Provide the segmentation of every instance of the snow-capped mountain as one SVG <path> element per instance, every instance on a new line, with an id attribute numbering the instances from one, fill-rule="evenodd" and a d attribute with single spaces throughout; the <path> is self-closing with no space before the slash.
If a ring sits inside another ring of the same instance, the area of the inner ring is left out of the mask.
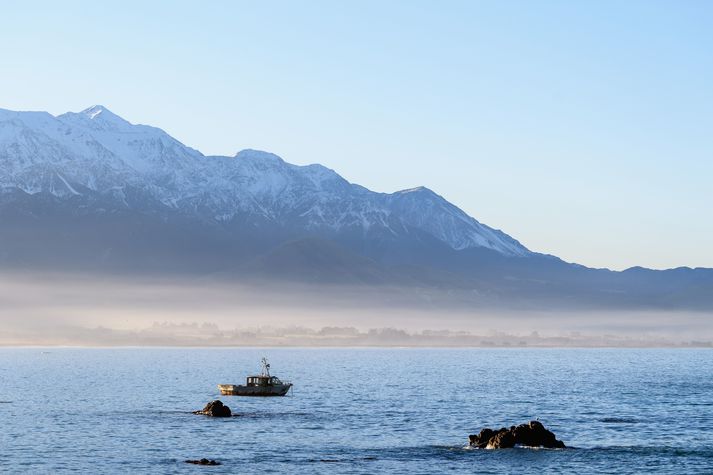
<path id="1" fill-rule="evenodd" d="M 270 153 L 246 149 L 232 157 L 206 156 L 188 147 L 157 128 L 129 123 L 100 105 L 79 112 L 53 116 L 45 112 L 15 112 L 0 109 L 0 270 L 136 274 L 173 274 L 254 282 L 318 283 L 316 290 L 322 292 L 324 283 L 356 284 L 378 289 L 409 289 L 404 296 L 409 305 L 473 305 L 542 307 L 584 305 L 588 307 L 713 309 L 713 270 L 684 268 L 661 271 L 634 268 L 623 272 L 588 268 L 530 251 L 508 235 L 478 222 L 431 190 L 420 187 L 388 194 L 376 193 L 348 181 L 322 165 L 295 166 Z M 387 298 L 400 298 L 388 291 Z M 440 295 L 440 304 L 430 297 Z"/>
<path id="2" fill-rule="evenodd" d="M 102 106 L 94 106 L 78 113 L 66 113 L 55 117 L 45 112 L 17 112 L 0 109 L 0 192 L 6 194 L 20 191 L 29 195 L 48 194 L 60 200 L 71 200 L 86 209 L 86 201 L 101 201 L 103 210 L 109 202 L 120 208 L 152 208 L 153 213 L 170 212 L 193 217 L 220 225 L 265 223 L 321 236 L 360 235 L 368 239 L 398 239 L 416 232 L 430 237 L 455 250 L 482 248 L 493 250 L 505 256 L 527 256 L 531 253 L 520 243 L 506 234 L 482 224 L 429 189 L 421 187 L 388 194 L 373 192 L 361 186 L 349 183 L 335 172 L 321 165 L 298 166 L 287 163 L 274 154 L 255 150 L 243 150 L 233 157 L 207 156 L 184 145 L 160 129 L 128 122 Z"/>

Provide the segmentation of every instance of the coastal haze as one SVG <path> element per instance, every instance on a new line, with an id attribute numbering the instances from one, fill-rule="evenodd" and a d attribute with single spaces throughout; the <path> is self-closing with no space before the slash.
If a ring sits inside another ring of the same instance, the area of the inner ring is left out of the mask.
<path id="1" fill-rule="evenodd" d="M 610 309 L 515 309 L 483 307 L 454 303 L 450 294 L 429 289 L 328 285 L 273 284 L 269 287 L 236 282 L 141 276 L 123 277 L 100 275 L 14 273 L 0 277 L 3 329 L 0 335 L 0 344 L 10 345 L 153 346 L 456 346 L 610 347 L 710 346 L 712 338 L 709 313 L 693 311 Z"/>
<path id="2" fill-rule="evenodd" d="M 713 336 L 708 319 L 713 308 L 713 268 L 654 270 L 638 267 L 619 272 L 589 268 L 531 250 L 510 235 L 481 223 L 430 189 L 421 187 L 379 194 L 344 179 L 337 172 L 320 165 L 296 166 L 269 152 L 245 150 L 232 157 L 205 156 L 157 128 L 128 122 L 101 105 L 56 116 L 44 112 L 0 111 L 0 255 L 4 328 L 0 332 L 0 344 L 167 344 L 446 345 L 564 345 L 709 345 Z"/>

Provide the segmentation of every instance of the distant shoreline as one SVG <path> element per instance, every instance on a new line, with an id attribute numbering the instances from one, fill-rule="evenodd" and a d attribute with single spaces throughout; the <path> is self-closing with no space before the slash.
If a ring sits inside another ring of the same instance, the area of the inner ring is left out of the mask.
<path id="1" fill-rule="evenodd" d="M 102 345 L 67 345 L 63 344 L 51 345 L 0 344 L 0 349 L 27 349 L 31 348 L 46 349 L 252 349 L 270 348 L 275 349 L 390 349 L 396 350 L 427 349 L 500 349 L 506 350 L 541 349 L 570 349 L 574 350 L 583 349 L 702 349 L 712 349 L 713 345 L 688 345 L 684 344 L 664 346 L 544 346 L 532 347 L 484 346 L 406 346 L 402 345 L 398 346 L 320 346 L 290 345 L 263 345 L 259 346 L 227 345 L 220 346 L 198 345 L 119 345 L 112 346 Z"/>
<path id="2" fill-rule="evenodd" d="M 64 336 L 34 338 L 30 335 L 0 335 L 0 348 L 216 348 L 288 348 L 359 349 L 579 349 L 653 348 L 713 348 L 713 342 L 705 340 L 677 340 L 670 338 L 621 337 L 606 335 L 541 336 L 535 332 L 527 336 L 501 334 L 491 335 L 472 335 L 465 332 L 436 332 L 440 335 L 432 335 L 428 332 L 412 333 L 394 329 L 373 329 L 348 336 L 342 335 L 324 335 L 324 330 L 307 330 L 311 334 L 287 334 L 286 329 L 273 329 L 262 332 L 222 332 L 212 335 L 205 335 L 198 331 L 193 335 L 172 331 L 155 332 L 151 330 L 127 331 L 96 329 L 86 331 L 79 339 L 74 331 Z"/>

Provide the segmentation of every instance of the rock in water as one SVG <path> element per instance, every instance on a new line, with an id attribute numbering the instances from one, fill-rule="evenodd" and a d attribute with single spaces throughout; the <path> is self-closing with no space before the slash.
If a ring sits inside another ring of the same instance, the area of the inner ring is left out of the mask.
<path id="1" fill-rule="evenodd" d="M 200 414 L 209 416 L 214 417 L 231 417 L 232 415 L 231 411 L 229 407 L 224 405 L 220 400 L 216 400 L 207 404 L 202 410 L 198 411 L 194 411 L 194 414 Z"/>
<path id="2" fill-rule="evenodd" d="M 199 460 L 186 460 L 185 463 L 200 465 L 212 465 L 210 466 L 219 465 L 221 463 L 214 460 L 211 460 L 204 458 L 203 458 Z"/>
<path id="3" fill-rule="evenodd" d="M 565 448 L 565 444 L 561 441 L 556 439 L 555 435 L 544 427 L 539 421 L 532 421 L 527 424 L 522 424 L 518 426 L 513 426 L 509 429 L 505 428 L 496 431 L 489 428 L 482 429 L 479 434 L 469 436 L 470 445 L 476 447 L 489 449 L 506 448 L 510 448 L 518 445 L 528 447 L 561 448 Z"/>

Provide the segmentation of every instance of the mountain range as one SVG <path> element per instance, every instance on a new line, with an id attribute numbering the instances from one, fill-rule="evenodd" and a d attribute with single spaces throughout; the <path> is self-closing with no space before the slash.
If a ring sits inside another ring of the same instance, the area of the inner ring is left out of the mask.
<path id="1" fill-rule="evenodd" d="M 588 268 L 529 250 L 514 238 L 475 219 L 428 188 L 421 187 L 389 193 L 377 193 L 350 182 L 323 165 L 295 166 L 268 152 L 246 149 L 233 156 L 207 156 L 183 144 L 159 128 L 132 124 L 100 105 L 75 113 L 19 112 L 0 109 L 0 265 L 7 270 L 23 270 L 167 274 L 214 277 L 261 283 L 345 284 L 376 288 L 390 287 L 437 294 L 442 301 L 469 306 L 547 307 L 554 306 L 713 310 L 713 269 L 681 268 L 660 271 L 633 267 L 622 272 Z"/>

